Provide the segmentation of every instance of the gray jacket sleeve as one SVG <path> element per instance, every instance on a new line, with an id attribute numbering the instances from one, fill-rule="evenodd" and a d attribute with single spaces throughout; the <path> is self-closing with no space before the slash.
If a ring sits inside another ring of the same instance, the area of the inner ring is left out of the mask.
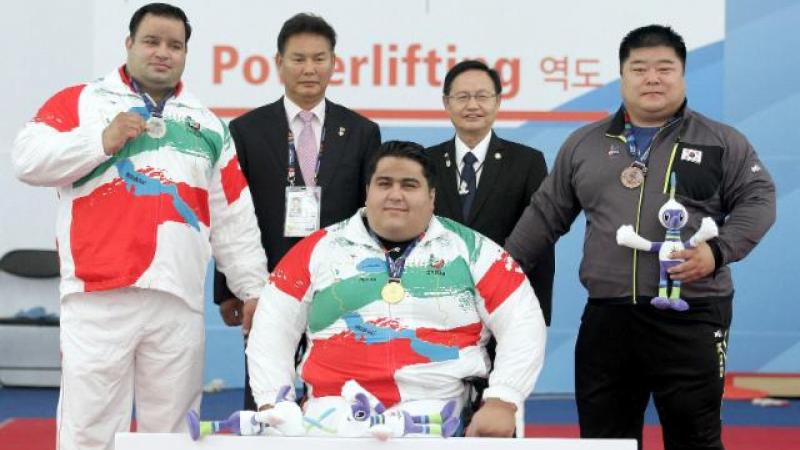
<path id="1" fill-rule="evenodd" d="M 761 162 L 752 146 L 742 134 L 732 128 L 725 128 L 723 138 L 726 142 L 727 150 L 723 155 L 723 175 L 721 189 L 723 212 L 727 217 L 720 231 L 718 243 L 722 258 L 721 264 L 728 264 L 744 258 L 764 236 L 776 219 L 776 204 L 775 185 L 767 169 Z"/>
<path id="2" fill-rule="evenodd" d="M 535 266 L 542 257 L 547 255 L 548 248 L 562 235 L 566 233 L 582 208 L 574 192 L 573 177 L 573 156 L 585 134 L 576 132 L 562 145 L 551 173 L 547 176 L 533 196 L 506 242 L 505 247 L 513 257 L 526 271 Z"/>

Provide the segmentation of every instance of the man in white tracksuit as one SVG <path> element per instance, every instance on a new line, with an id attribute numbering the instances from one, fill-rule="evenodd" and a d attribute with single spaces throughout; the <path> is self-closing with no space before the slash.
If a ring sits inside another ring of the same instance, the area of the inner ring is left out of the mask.
<path id="1" fill-rule="evenodd" d="M 183 11 L 167 4 L 149 4 L 139 9 L 131 18 L 126 64 L 101 79 L 62 90 L 47 101 L 17 137 L 12 152 L 14 172 L 23 181 L 32 185 L 57 187 L 59 198 L 57 234 L 61 274 L 61 331 L 62 379 L 58 413 L 57 449 L 112 449 L 114 433 L 129 430 L 134 391 L 139 432 L 182 432 L 185 412 L 200 407 L 204 340 L 203 307 L 205 272 L 212 253 L 238 298 L 256 298 L 267 280 L 267 267 L 250 195 L 226 126 L 185 89 L 181 81 L 191 28 Z"/>
<path id="2" fill-rule="evenodd" d="M 435 169 L 421 145 L 397 141 L 383 144 L 369 166 L 366 207 L 347 220 L 315 232 L 296 245 L 277 265 L 257 307 L 247 349 L 253 393 L 260 408 L 269 408 L 282 386 L 294 384 L 294 352 L 300 336 L 305 332 L 309 345 L 299 372 L 310 389 L 305 410 L 324 424 L 324 417 L 313 415 L 319 398 L 339 395 L 346 381 L 355 380 L 388 408 L 399 407 L 413 414 L 437 413 L 448 400 L 464 400 L 464 378 L 489 376 L 489 386 L 484 393 L 484 403 L 467 429 L 467 436 L 511 436 L 515 429 L 515 414 L 530 393 L 544 361 L 545 327 L 539 303 L 523 272 L 507 253 L 486 237 L 453 221 L 433 216 Z M 492 334 L 498 342 L 494 369 L 490 367 L 484 344 Z"/>

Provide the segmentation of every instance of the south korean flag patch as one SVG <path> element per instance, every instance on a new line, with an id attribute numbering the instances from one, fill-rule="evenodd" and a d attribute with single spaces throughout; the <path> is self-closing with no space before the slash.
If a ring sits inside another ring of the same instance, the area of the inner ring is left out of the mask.
<path id="1" fill-rule="evenodd" d="M 703 152 L 700 150 L 689 148 L 684 148 L 683 147 L 680 160 L 690 162 L 700 165 L 702 160 Z"/>

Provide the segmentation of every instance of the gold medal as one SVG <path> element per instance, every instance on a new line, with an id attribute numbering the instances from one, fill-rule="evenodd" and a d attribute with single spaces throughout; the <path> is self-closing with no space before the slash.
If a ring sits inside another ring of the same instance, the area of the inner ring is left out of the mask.
<path id="1" fill-rule="evenodd" d="M 398 303 L 404 299 L 405 295 L 405 290 L 399 281 L 390 281 L 382 288 L 381 293 L 382 299 L 386 302 L 390 304 L 394 304 Z"/>
<path id="2" fill-rule="evenodd" d="M 634 189 L 639 187 L 643 184 L 645 176 L 644 172 L 641 167 L 635 165 L 631 165 L 623 170 L 620 176 L 620 180 L 623 186 L 630 189 Z"/>

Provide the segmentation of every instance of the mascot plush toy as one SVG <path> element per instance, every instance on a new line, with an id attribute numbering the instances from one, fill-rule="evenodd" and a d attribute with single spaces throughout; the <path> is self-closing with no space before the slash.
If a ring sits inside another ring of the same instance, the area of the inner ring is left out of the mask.
<path id="1" fill-rule="evenodd" d="M 684 261 L 671 258 L 672 252 L 695 247 L 701 243 L 718 236 L 718 229 L 716 223 L 709 217 L 702 218 L 700 229 L 686 242 L 681 241 L 680 231 L 686 224 L 688 220 L 688 213 L 685 207 L 675 200 L 675 193 L 676 179 L 674 173 L 671 178 L 670 199 L 659 209 L 659 221 L 666 229 L 665 237 L 663 242 L 652 242 L 638 235 L 632 225 L 623 225 L 617 231 L 616 239 L 618 244 L 624 246 L 643 251 L 652 252 L 658 252 L 660 268 L 659 275 L 659 295 L 651 300 L 651 304 L 658 309 L 672 309 L 678 311 L 685 311 L 689 309 L 688 303 L 680 297 L 680 280 L 669 280 L 668 269 Z"/>
<path id="2" fill-rule="evenodd" d="M 246 436 L 262 435 L 273 436 L 362 437 L 374 437 L 380 440 L 412 434 L 423 434 L 449 437 L 454 435 L 460 424 L 459 418 L 454 416 L 455 401 L 448 401 L 439 412 L 425 415 L 414 415 L 399 409 L 387 411 L 384 405 L 356 382 L 352 380 L 344 384 L 341 396 L 315 399 L 315 406 L 304 415 L 299 406 L 288 398 L 290 386 L 284 386 L 280 391 L 274 407 L 264 411 L 236 411 L 227 419 L 219 421 L 200 421 L 196 412 L 190 411 L 187 415 L 187 421 L 192 439 L 196 440 L 212 434 L 228 433 Z"/>
<path id="3" fill-rule="evenodd" d="M 296 403 L 286 400 L 291 387 L 285 386 L 279 391 L 274 408 L 266 411 L 237 411 L 231 414 L 227 419 L 215 421 L 200 421 L 199 416 L 195 411 L 189 411 L 186 416 L 190 435 L 194 441 L 209 435 L 222 433 L 246 436 L 267 435 L 278 435 L 297 436 L 305 434 L 302 425 L 303 418 L 302 413 Z M 280 417 L 272 420 L 275 425 L 281 428 L 283 432 L 278 432 L 275 427 L 271 427 L 268 419 L 273 416 Z"/>

